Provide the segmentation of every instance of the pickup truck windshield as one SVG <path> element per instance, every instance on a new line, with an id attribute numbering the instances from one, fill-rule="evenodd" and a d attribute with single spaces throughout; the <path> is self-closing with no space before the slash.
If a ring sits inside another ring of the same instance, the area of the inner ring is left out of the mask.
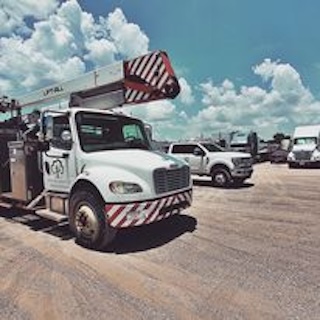
<path id="1" fill-rule="evenodd" d="M 210 152 L 221 152 L 226 151 L 223 148 L 217 145 L 210 143 L 202 143 L 203 147 L 207 149 Z"/>
<path id="2" fill-rule="evenodd" d="M 83 112 L 78 112 L 76 116 L 76 120 L 80 143 L 82 150 L 86 152 L 91 152 L 107 150 L 122 149 L 128 149 L 132 148 L 149 150 L 151 147 L 145 131 L 143 123 L 138 120 L 129 118 L 124 116 Z"/>

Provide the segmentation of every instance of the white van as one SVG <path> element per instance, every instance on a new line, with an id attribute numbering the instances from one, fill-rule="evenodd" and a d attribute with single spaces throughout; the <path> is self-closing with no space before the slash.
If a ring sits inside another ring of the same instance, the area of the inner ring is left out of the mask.
<path id="1" fill-rule="evenodd" d="M 296 127 L 293 135 L 292 144 L 292 148 L 288 156 L 288 163 L 290 168 L 306 166 L 320 166 L 320 125 L 312 125 L 308 126 L 302 126 Z"/>

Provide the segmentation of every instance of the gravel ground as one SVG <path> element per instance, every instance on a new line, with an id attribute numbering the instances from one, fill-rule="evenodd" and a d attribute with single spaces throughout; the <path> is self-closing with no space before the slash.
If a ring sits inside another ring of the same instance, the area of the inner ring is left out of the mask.
<path id="1" fill-rule="evenodd" d="M 208 179 L 194 179 L 194 205 L 181 215 L 153 225 L 123 231 L 118 234 L 114 243 L 104 252 L 89 251 L 75 244 L 66 224 L 57 224 L 30 214 L 5 210 L 0 210 L 0 319 L 181 319 L 320 319 L 320 170 L 305 169 L 289 170 L 286 165 L 271 165 L 266 163 L 256 165 L 253 177 L 242 187 L 231 189 L 212 188 Z"/>

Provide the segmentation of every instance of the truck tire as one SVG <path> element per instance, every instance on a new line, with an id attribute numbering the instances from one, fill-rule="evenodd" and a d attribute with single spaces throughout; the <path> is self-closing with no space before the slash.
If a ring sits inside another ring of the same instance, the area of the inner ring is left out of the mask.
<path id="1" fill-rule="evenodd" d="M 70 199 L 69 212 L 69 225 L 76 238 L 77 243 L 85 247 L 98 250 L 104 249 L 114 238 L 116 234 L 116 230 L 107 224 L 103 208 L 103 204 L 101 200 L 91 192 L 85 191 L 74 192 Z"/>
<path id="2" fill-rule="evenodd" d="M 240 186 L 244 184 L 244 180 L 245 182 L 246 178 L 234 178 L 233 181 L 236 186 Z"/>
<path id="3" fill-rule="evenodd" d="M 226 187 L 230 185 L 231 181 L 231 176 L 228 170 L 224 168 L 218 167 L 220 168 L 214 168 L 212 171 L 211 175 L 212 179 L 212 183 L 214 186 L 221 187 Z"/>

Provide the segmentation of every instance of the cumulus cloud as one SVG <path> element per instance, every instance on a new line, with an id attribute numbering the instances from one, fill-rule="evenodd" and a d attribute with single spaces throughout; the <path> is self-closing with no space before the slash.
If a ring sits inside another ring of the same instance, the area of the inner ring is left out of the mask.
<path id="1" fill-rule="evenodd" d="M 117 57 L 131 58 L 148 51 L 149 39 L 138 25 L 128 22 L 122 10 L 117 8 L 106 17 L 94 17 L 89 13 L 82 10 L 77 0 L 71 0 L 64 2 L 59 5 L 57 0 L 38 1 L 35 5 L 36 0 L 19 0 L 15 1 L 1 0 L 2 10 L 0 16 L 0 21 L 8 29 L 2 28 L 2 35 L 0 39 L 0 94 L 17 95 L 50 84 L 48 83 L 63 81 L 77 76 L 90 69 L 114 62 Z M 30 16 L 35 20 L 28 28 L 29 33 L 21 32 L 22 28 L 27 28 L 25 20 Z"/>
<path id="2" fill-rule="evenodd" d="M 140 118 L 146 122 L 151 123 L 155 122 L 171 120 L 175 117 L 176 113 L 176 107 L 171 101 L 167 100 L 160 100 L 158 101 L 151 102 L 147 104 L 143 104 L 126 108 L 125 112 L 132 115 Z"/>
<path id="3" fill-rule="evenodd" d="M 228 79 L 221 84 L 216 85 L 210 80 L 199 85 L 202 96 L 202 100 L 203 106 L 196 116 L 189 118 L 188 125 L 188 135 L 194 136 L 206 131 L 209 135 L 221 132 L 227 133 L 234 130 L 255 130 L 259 132 L 264 136 L 269 137 L 277 131 L 283 131 L 290 133 L 296 125 L 303 124 L 320 123 L 320 115 L 316 110 L 320 108 L 320 103 L 315 99 L 310 91 L 305 87 L 299 74 L 290 64 L 273 61 L 266 59 L 260 64 L 253 67 L 253 72 L 261 77 L 262 81 L 267 85 L 268 90 L 257 86 L 248 87 L 244 86 L 238 88 Z"/>
<path id="4" fill-rule="evenodd" d="M 127 57 L 131 57 L 140 55 L 146 53 L 148 50 L 149 44 L 149 40 L 145 33 L 141 31 L 140 27 L 136 24 L 128 22 L 121 9 L 118 8 L 114 10 L 114 12 L 110 13 L 106 19 L 100 19 L 101 24 L 106 26 L 107 30 L 110 32 L 110 36 L 118 50 L 123 55 Z"/>
<path id="5" fill-rule="evenodd" d="M 29 31 L 24 19 L 27 17 L 39 20 L 46 18 L 55 10 L 58 5 L 58 0 L 44 0 L 40 1 L 36 0 L 1 0 L 0 3 L 1 10 L 0 13 L 0 25 L 1 23 L 0 35 L 6 35 L 10 34 L 14 31 L 25 33 Z"/>
<path id="6" fill-rule="evenodd" d="M 190 104 L 194 103 L 195 99 L 193 95 L 192 89 L 191 87 L 185 78 L 181 77 L 180 79 L 179 77 L 179 85 L 180 83 L 181 91 L 179 97 L 182 103 L 188 105 L 192 105 Z"/>

